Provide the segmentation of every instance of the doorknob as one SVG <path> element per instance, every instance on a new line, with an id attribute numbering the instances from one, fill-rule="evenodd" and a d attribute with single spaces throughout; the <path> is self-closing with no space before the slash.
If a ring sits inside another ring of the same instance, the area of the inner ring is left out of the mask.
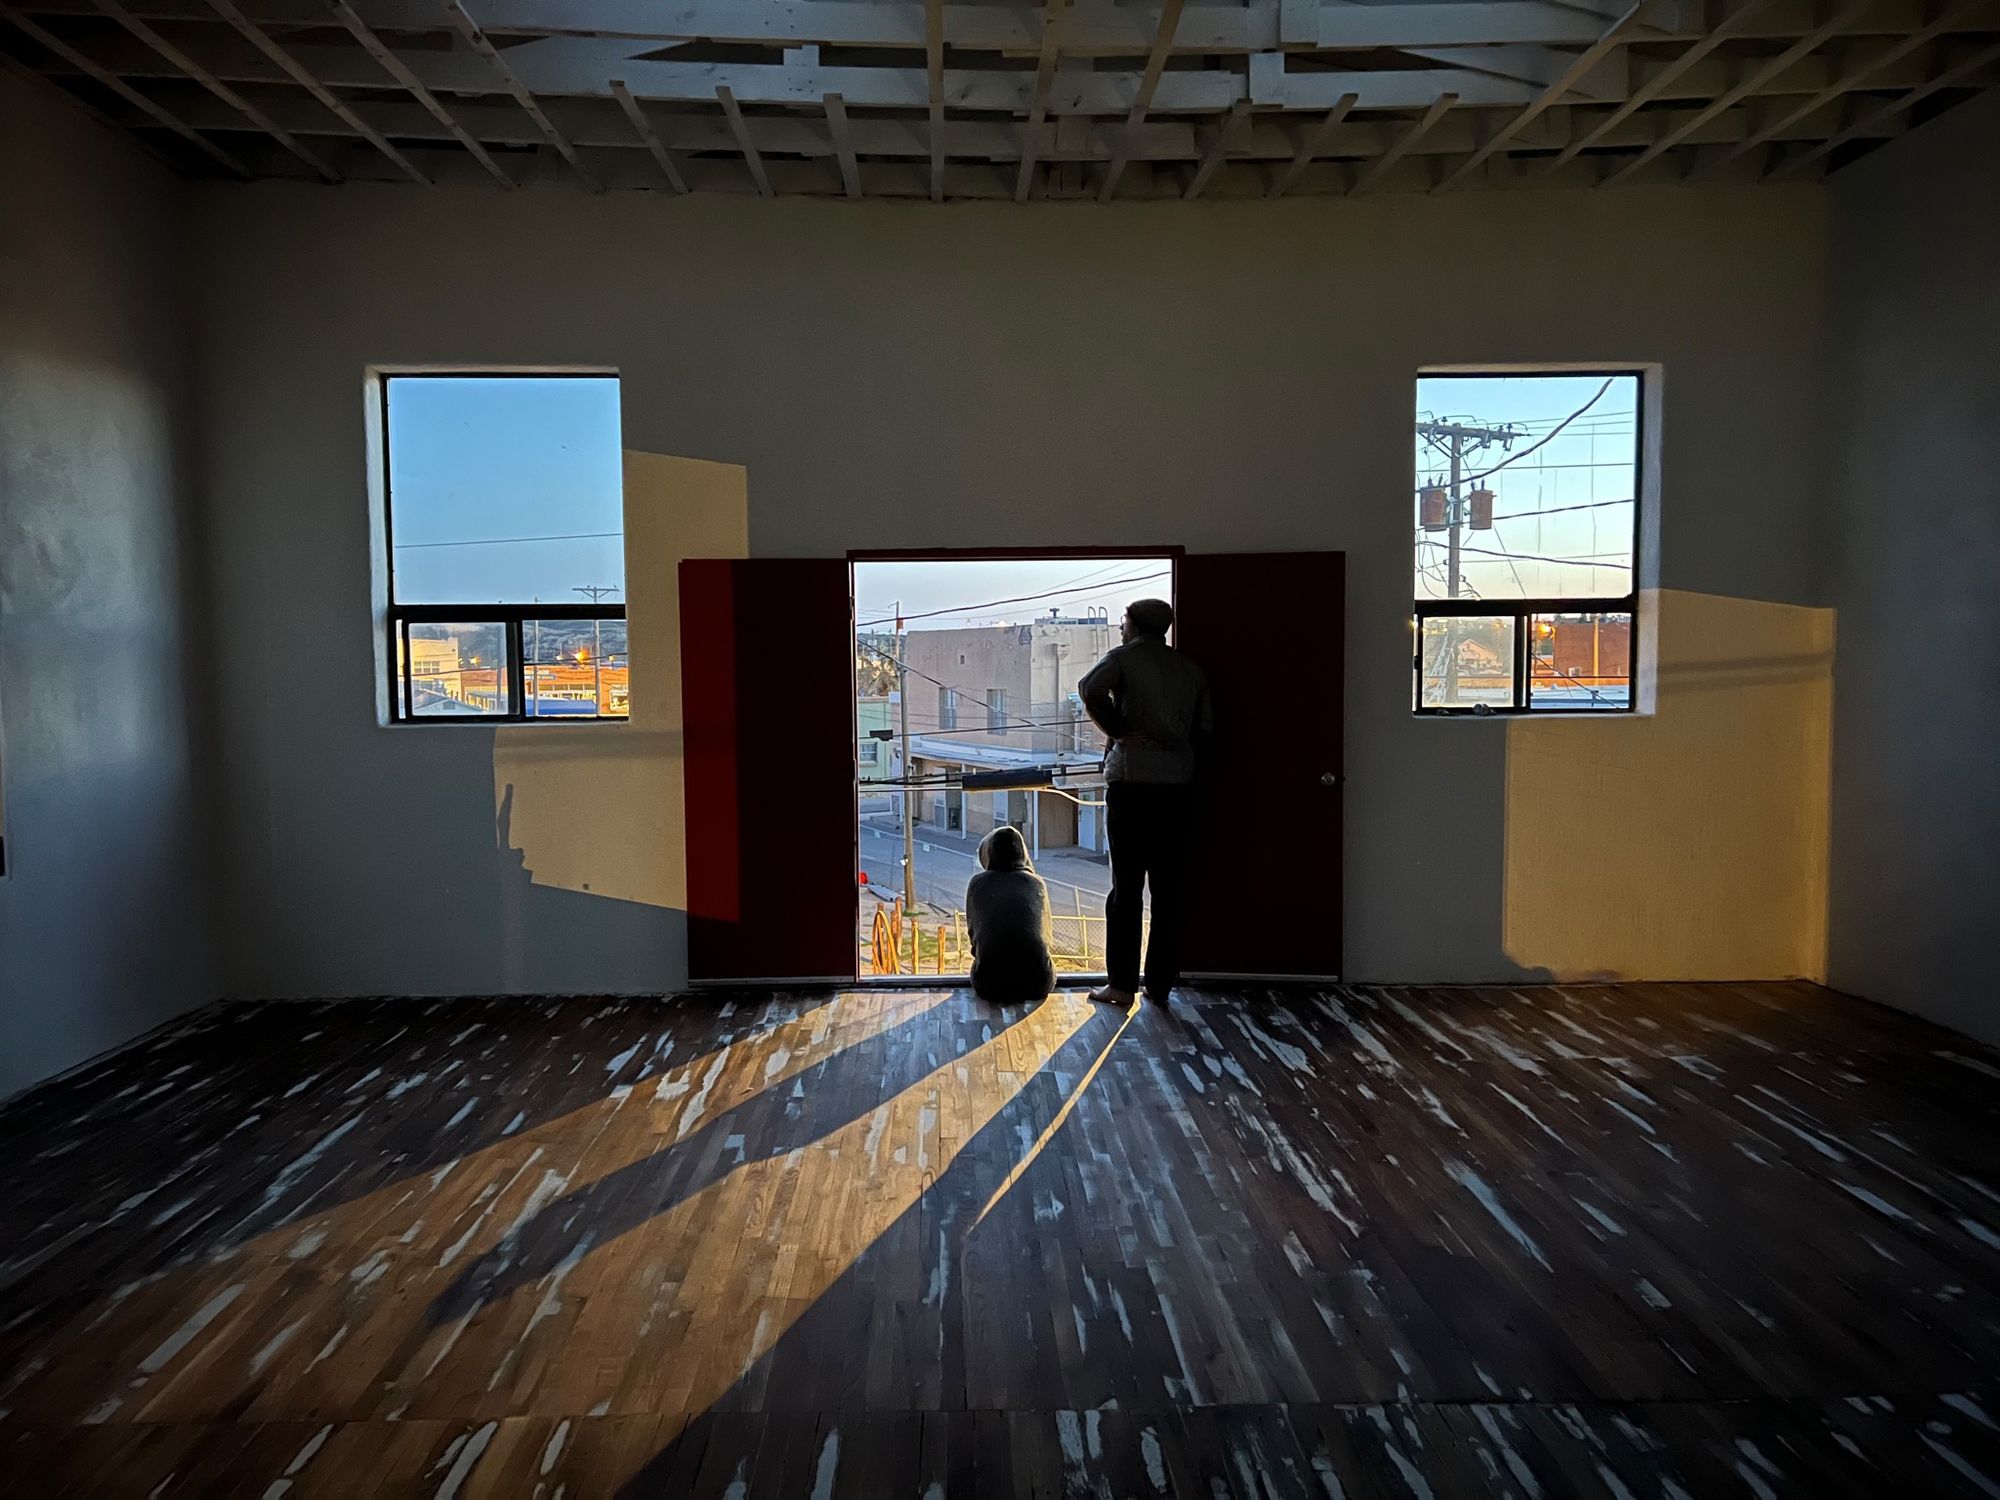
<path id="1" fill-rule="evenodd" d="M 1339 774 L 1330 771 L 1322 773 L 1319 779 L 1322 785 L 1332 786 L 1339 784 L 1342 778 Z"/>

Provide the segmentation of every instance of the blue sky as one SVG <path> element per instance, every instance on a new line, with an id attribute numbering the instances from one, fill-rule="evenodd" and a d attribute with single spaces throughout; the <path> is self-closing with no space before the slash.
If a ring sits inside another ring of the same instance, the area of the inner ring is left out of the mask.
<path id="1" fill-rule="evenodd" d="M 390 382 L 389 446 L 397 599 L 404 603 L 581 603 L 580 586 L 624 586 L 619 384 L 615 377 L 397 377 Z M 1629 589 L 1635 472 L 1638 379 L 1600 375 L 1423 378 L 1417 384 L 1417 414 L 1487 425 L 1516 424 L 1524 433 L 1509 449 L 1495 445 L 1469 457 L 1472 474 L 1517 457 L 1483 482 L 1496 492 L 1496 529 L 1464 535 L 1463 580 L 1478 597 L 1618 595 Z M 857 618 L 865 624 L 892 614 L 899 598 L 915 630 L 1018 621 L 1058 605 L 1067 615 L 1102 606 L 1115 619 L 1129 599 L 1171 590 L 1162 563 L 1145 559 L 1065 559 L 866 564 L 857 569 Z M 1443 597 L 1443 535 L 1416 530 L 1418 596 Z M 1418 483 L 1445 472 L 1443 455 L 1416 439 Z M 1590 409 L 1542 447 L 1527 449 L 1595 397 Z M 1058 596 L 1015 604 L 992 602 L 1060 589 Z"/>
<path id="2" fill-rule="evenodd" d="M 1058 608 L 1064 617 L 1080 617 L 1091 607 L 1105 608 L 1114 624 L 1133 598 L 1172 596 L 1168 561 L 1156 558 L 1075 557 L 1062 559 L 858 563 L 855 568 L 857 621 L 863 629 L 892 630 L 893 623 L 872 624 L 894 614 L 898 599 L 907 616 L 926 615 L 908 620 L 908 629 L 919 630 L 1021 622 Z M 1001 604 L 993 601 L 1023 599 L 1020 603 Z M 1023 598 L 1057 591 L 1052 597 Z"/>
<path id="3" fill-rule="evenodd" d="M 619 383 L 614 377 L 487 378 L 465 377 L 396 377 L 389 384 L 389 444 L 396 596 L 400 603 L 585 602 L 577 586 L 617 586 L 609 600 L 625 602 Z"/>
<path id="4" fill-rule="evenodd" d="M 1424 377 L 1417 385 L 1417 416 L 1484 426 L 1518 425 L 1524 434 L 1508 448 L 1495 444 L 1468 458 L 1469 476 L 1519 456 L 1482 482 L 1495 492 L 1496 527 L 1490 531 L 1464 533 L 1463 580 L 1478 597 L 1623 595 L 1631 586 L 1630 564 L 1636 475 L 1638 378 L 1622 375 L 1558 436 L 1531 452 L 1527 449 L 1596 397 L 1609 377 L 1599 374 L 1513 377 Z M 1417 530 L 1417 597 L 1444 597 L 1444 534 Z M 1447 475 L 1446 457 L 1419 436 L 1416 441 L 1418 483 Z"/>

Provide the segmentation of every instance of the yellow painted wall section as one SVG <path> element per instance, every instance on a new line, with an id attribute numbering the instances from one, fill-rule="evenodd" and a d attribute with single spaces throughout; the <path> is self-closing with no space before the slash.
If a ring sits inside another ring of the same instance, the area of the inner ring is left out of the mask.
<path id="1" fill-rule="evenodd" d="M 1834 622 L 1833 611 L 1687 592 L 1661 591 L 1657 611 L 1659 655 L 1655 713 L 1614 718 L 1521 720 L 1508 725 L 1503 910 L 1505 951 L 1517 963 L 1560 979 L 1707 980 L 1825 976 L 1828 868 L 1828 819 Z"/>
<path id="2" fill-rule="evenodd" d="M 631 719 L 627 724 L 538 724 L 503 728 L 496 733 L 493 761 L 496 815 L 504 818 L 507 843 L 519 852 L 532 883 L 681 911 L 686 898 L 678 565 L 684 558 L 748 556 L 747 472 L 740 466 L 628 450 L 624 456 L 626 577 L 632 681 Z"/>

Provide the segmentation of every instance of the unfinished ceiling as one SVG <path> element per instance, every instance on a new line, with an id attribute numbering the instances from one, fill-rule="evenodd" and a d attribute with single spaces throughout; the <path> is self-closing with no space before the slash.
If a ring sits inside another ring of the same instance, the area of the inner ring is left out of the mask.
<path id="1" fill-rule="evenodd" d="M 0 46 L 192 176 L 520 184 L 562 178 L 592 189 L 955 198 L 1260 196 L 1713 180 L 1804 180 L 1827 172 L 2000 77 L 2000 0 L 1488 0 L 1454 3 L 1245 0 L 1241 3 L 945 3 L 941 0 L 0 0 Z"/>

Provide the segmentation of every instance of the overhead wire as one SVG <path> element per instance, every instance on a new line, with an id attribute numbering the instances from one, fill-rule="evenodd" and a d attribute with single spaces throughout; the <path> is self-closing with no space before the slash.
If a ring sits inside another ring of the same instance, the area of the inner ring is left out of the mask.
<path id="1" fill-rule="evenodd" d="M 1061 594 L 1085 592 L 1105 592 L 1126 584 L 1171 576 L 1171 568 L 1155 572 L 1108 580 L 1098 584 L 1057 588 L 1010 598 L 884 617 L 857 623 L 856 630 L 867 629 L 884 624 L 949 615 L 961 615 L 1012 604 L 1035 602 Z"/>

